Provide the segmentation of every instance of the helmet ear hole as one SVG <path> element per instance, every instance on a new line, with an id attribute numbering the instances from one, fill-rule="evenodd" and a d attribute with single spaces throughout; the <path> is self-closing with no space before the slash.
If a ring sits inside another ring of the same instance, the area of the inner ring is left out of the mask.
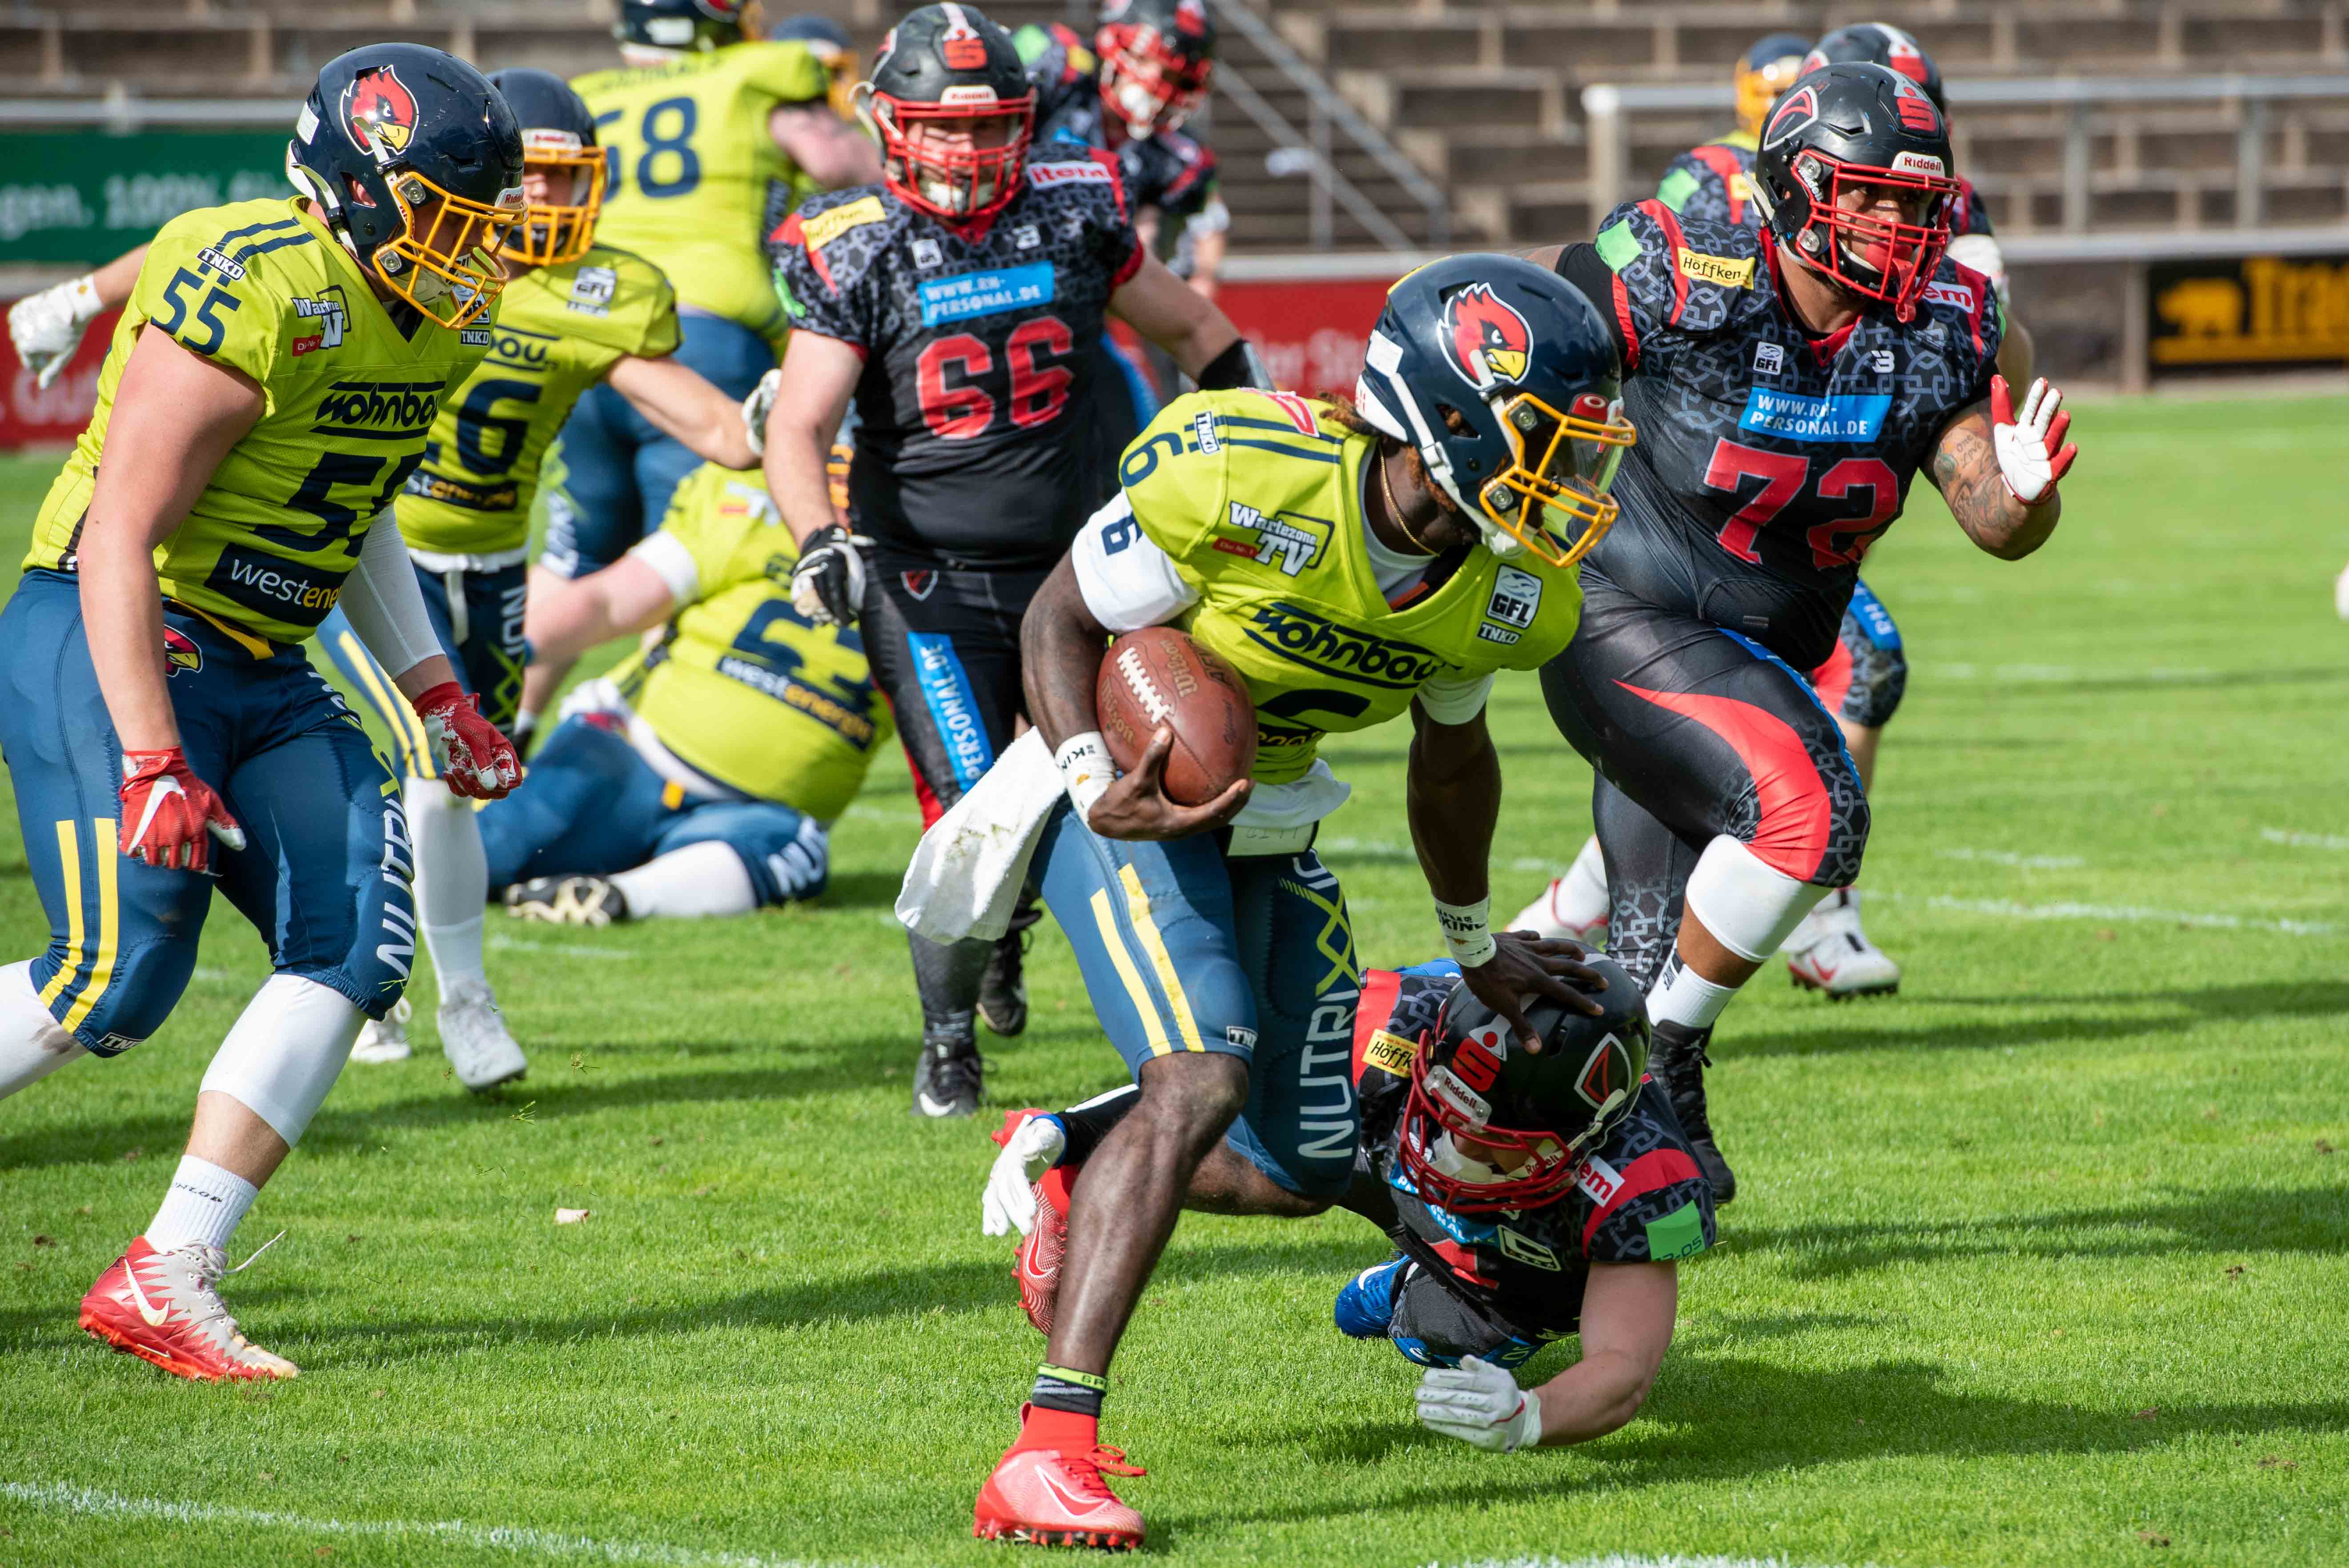
<path id="1" fill-rule="evenodd" d="M 1461 410 L 1447 403 L 1438 403 L 1437 411 L 1447 432 L 1455 436 L 1473 435 L 1475 428 L 1472 423 Z"/>

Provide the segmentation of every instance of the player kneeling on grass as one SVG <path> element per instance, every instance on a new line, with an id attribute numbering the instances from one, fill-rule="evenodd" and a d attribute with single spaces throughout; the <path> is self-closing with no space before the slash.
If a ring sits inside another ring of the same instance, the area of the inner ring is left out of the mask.
<path id="1" fill-rule="evenodd" d="M 678 485 L 662 527 L 606 569 L 554 586 L 530 603 L 526 636 L 541 656 L 566 661 L 608 639 L 666 624 L 658 641 L 576 692 L 514 795 L 480 815 L 491 882 L 515 915 L 566 923 L 598 925 L 647 917 L 737 914 L 821 892 L 828 876 L 828 825 L 858 792 L 875 748 L 893 733 L 887 706 L 877 699 L 857 630 L 813 624 L 792 607 L 790 580 L 799 554 L 758 473 L 706 464 Z"/>
<path id="2" fill-rule="evenodd" d="M 1677 1296 L 1674 1260 L 1701 1252 L 1713 1241 L 1713 1200 L 1663 1093 L 1644 1077 L 1651 1032 L 1637 988 L 1618 965 L 1595 958 L 1597 1016 L 1538 997 L 1526 1010 L 1542 1048 L 1523 1049 L 1509 1025 L 1465 986 L 1450 960 L 1366 975 L 1353 1030 L 1352 1068 L 1364 1127 L 1351 1188 L 1340 1203 L 1381 1227 L 1397 1248 L 1392 1260 L 1362 1271 L 1338 1294 L 1336 1326 L 1351 1337 L 1389 1339 L 1404 1357 L 1429 1368 L 1417 1391 L 1419 1418 L 1433 1430 L 1495 1450 L 1590 1440 L 1629 1422 L 1643 1402 L 1672 1336 Z M 1133 1106 L 1130 1087 L 1053 1115 L 1022 1110 L 1008 1117 L 982 1207 L 986 1230 L 1028 1232 L 1020 1254 L 1023 1288 L 1065 1191 L 1065 1177 Z M 1579 1334 L 1581 1359 L 1536 1390 L 1520 1390 L 1513 1374 L 1551 1341 Z"/>
<path id="3" fill-rule="evenodd" d="M 1123 494 L 1094 516 L 1030 606 L 1022 631 L 1029 711 L 1066 785 L 1066 801 L 1039 816 L 1032 876 L 1072 945 L 1102 1025 L 1140 1086 L 1133 1107 L 1075 1175 L 1056 1295 L 1030 1308 L 1050 1333 L 1020 1434 L 978 1496 L 975 1533 L 1061 1544 L 1138 1545 L 1144 1523 L 1106 1487 L 1097 1427 L 1112 1356 L 1181 1209 L 1309 1216 L 1344 1196 L 1359 1128 L 1345 1066 L 1361 980 L 1339 882 L 1310 849 L 1316 824 L 1349 793 L 1315 754 L 1320 738 L 1413 714 L 1409 824 L 1465 982 L 1530 1042 L 1518 998 L 1548 995 L 1568 1008 L 1598 1007 L 1559 976 L 1586 978 L 1574 948 L 1488 932 L 1486 867 L 1501 780 L 1483 708 L 1496 670 L 1535 667 L 1570 637 L 1579 600 L 1572 564 L 1612 517 L 1603 491 L 1630 428 L 1612 419 L 1618 363 L 1597 310 L 1566 282 L 1514 258 L 1470 254 L 1421 268 L 1393 289 L 1369 343 L 1360 412 L 1285 393 L 1199 392 L 1171 403 L 1122 459 Z M 1202 806 L 1178 805 L 1163 788 L 1172 733 L 1162 727 L 1135 770 L 1113 780 L 1095 691 L 1108 636 L 1174 624 L 1243 678 L 1258 720 L 1255 770 Z M 1030 765 L 1005 758 L 926 838 L 901 907 L 921 918 L 923 859 L 1000 817 L 999 789 L 1024 804 Z"/>
<path id="4" fill-rule="evenodd" d="M 0 695 L 0 727 L 30 870 L 52 929 L 42 954 L 0 969 L 0 1099 L 83 1056 L 119 1057 L 160 1028 L 190 979 L 216 888 L 267 943 L 273 973 L 222 1041 L 202 1081 L 189 1143 L 160 1212 L 82 1300 L 84 1329 L 178 1376 L 204 1380 L 290 1378 L 296 1367 L 247 1341 L 218 1295 L 229 1237 L 326 1099 L 362 1026 L 399 1001 L 416 949 L 410 843 L 396 781 L 300 647 L 337 603 L 406 701 L 450 792 L 494 799 L 516 782 L 520 760 L 457 682 L 387 508 L 422 455 L 445 388 L 460 384 L 491 347 L 481 319 L 504 281 L 493 253 L 524 206 L 522 130 L 500 93 L 471 66 L 423 46 L 388 43 L 352 50 L 326 65 L 299 117 L 286 163 L 301 196 L 195 210 L 166 223 L 147 253 L 108 355 L 93 417 L 42 506 L 24 574 L 0 619 L 11 659 Z"/>

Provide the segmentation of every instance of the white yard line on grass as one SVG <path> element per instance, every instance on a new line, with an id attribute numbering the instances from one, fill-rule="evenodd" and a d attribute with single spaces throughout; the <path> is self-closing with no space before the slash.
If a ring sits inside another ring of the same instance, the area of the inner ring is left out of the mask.
<path id="1" fill-rule="evenodd" d="M 88 1488 L 57 1483 L 0 1482 L 0 1500 L 82 1517 L 284 1529 L 352 1538 L 422 1538 L 459 1546 L 578 1562 L 653 1565 L 657 1568 L 824 1568 L 803 1560 L 786 1560 L 647 1542 L 601 1540 L 527 1527 L 487 1526 L 455 1521 L 349 1521 L 188 1501 L 129 1497 Z"/>
<path id="2" fill-rule="evenodd" d="M 1568 1560 L 1549 1556 L 1530 1556 L 1503 1559 L 1479 1559 L 1458 1564 L 1455 1568 L 1804 1568 L 1789 1560 L 1776 1557 L 1762 1559 L 1713 1555 L 1692 1556 L 1680 1555 L 1652 1556 L 1631 1554 L 1609 1554 L 1600 1557 L 1586 1557 Z M 1430 1563 L 1426 1568 L 1447 1568 L 1442 1563 Z"/>
<path id="3" fill-rule="evenodd" d="M 2023 869 L 2070 869 L 2082 867 L 2086 863 L 2083 858 L 2067 856 L 2024 855 L 2013 851 L 1953 848 L 1938 851 L 1940 858 L 1967 861 L 1986 862 Z"/>
<path id="4" fill-rule="evenodd" d="M 2349 837 L 2306 833 L 2268 828 L 2261 830 L 2261 837 L 2264 841 L 2295 847 L 2313 848 L 2334 851 L 2349 851 Z"/>
<path id="5" fill-rule="evenodd" d="M 1919 902 L 1897 891 L 1871 892 L 1870 896 L 1907 903 L 1921 902 L 1929 909 L 2028 920 L 2100 920 L 2119 923 L 2157 923 L 2206 929 L 2263 931 L 2301 937 L 2332 936 L 2340 931 L 2336 922 L 2302 921 L 2168 910 L 2141 906 L 2095 904 L 2067 902 L 2033 903 L 1992 899 L 1961 899 L 1937 894 Z"/>
<path id="6" fill-rule="evenodd" d="M 493 933 L 488 939 L 488 945 L 493 950 L 534 952 L 581 959 L 608 961 L 632 961 L 644 955 L 639 951 L 622 948 L 580 946 L 563 943 L 546 943 Z"/>

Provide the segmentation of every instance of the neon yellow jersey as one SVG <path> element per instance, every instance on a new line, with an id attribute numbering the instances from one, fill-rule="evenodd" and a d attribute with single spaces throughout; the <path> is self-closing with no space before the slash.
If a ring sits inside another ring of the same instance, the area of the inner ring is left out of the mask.
<path id="1" fill-rule="evenodd" d="M 672 617 L 661 643 L 612 672 L 631 707 L 677 758 L 719 783 L 829 822 L 842 812 L 858 791 L 874 751 L 894 731 L 887 707 L 876 696 L 860 635 L 854 629 L 812 625 L 792 606 L 789 582 L 798 553 L 757 469 L 740 471 L 708 462 L 679 482 L 659 531 L 638 546 L 674 583 L 677 561 L 689 559 L 694 597 Z"/>
<path id="2" fill-rule="evenodd" d="M 612 173 L 597 229 L 598 241 L 638 253 L 664 269 L 687 304 L 740 323 L 779 346 L 789 331 L 761 246 L 775 192 L 804 185 L 801 171 L 773 143 L 768 118 L 778 106 L 826 100 L 830 83 L 823 66 L 799 42 L 743 42 L 683 57 L 660 67 L 593 72 L 572 82 L 592 110 Z M 773 201 L 778 216 L 796 201 L 797 193 Z"/>
<path id="3" fill-rule="evenodd" d="M 531 270 L 510 283 L 500 298 L 492 342 L 485 359 L 445 406 L 435 422 L 424 459 L 395 503 L 403 539 L 413 548 L 452 554 L 492 554 L 523 549 L 543 459 L 578 397 L 625 356 L 657 358 L 674 352 L 680 339 L 674 294 L 662 271 L 640 257 L 598 244 L 574 263 Z"/>
<path id="4" fill-rule="evenodd" d="M 1404 713 L 1423 683 L 1472 681 L 1502 669 L 1535 669 L 1564 648 L 1578 624 L 1580 595 L 1577 575 L 1526 556 L 1507 563 L 1478 546 L 1446 580 L 1394 610 L 1381 593 L 1363 538 L 1362 485 L 1378 438 L 1347 432 L 1331 406 L 1291 395 L 1240 389 L 1194 393 L 1171 401 L 1123 456 L 1121 478 L 1136 521 L 1201 597 L 1176 624 L 1240 671 L 1258 711 L 1257 782 L 1287 784 L 1308 773 L 1323 734 L 1367 729 Z"/>
<path id="5" fill-rule="evenodd" d="M 336 604 L 367 530 L 417 466 L 445 396 L 486 354 L 494 330 L 488 318 L 455 331 L 426 320 L 404 336 L 339 241 L 295 198 L 247 201 L 191 211 L 166 223 L 150 247 L 109 349 L 93 416 L 42 506 L 25 567 L 72 570 L 118 387 L 139 332 L 150 324 L 188 349 L 251 376 L 265 394 L 263 418 L 230 450 L 182 521 L 154 552 L 163 595 L 227 626 L 282 644 L 305 641 Z"/>

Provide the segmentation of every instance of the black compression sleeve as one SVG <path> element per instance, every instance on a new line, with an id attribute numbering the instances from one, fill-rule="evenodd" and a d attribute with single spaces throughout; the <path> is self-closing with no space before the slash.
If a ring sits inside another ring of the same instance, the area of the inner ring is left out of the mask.
<path id="1" fill-rule="evenodd" d="M 1210 390 L 1246 387 L 1272 390 L 1272 384 L 1262 361 L 1248 340 L 1242 338 L 1237 340 L 1201 370 L 1195 378 L 1200 389 Z"/>
<path id="2" fill-rule="evenodd" d="M 1607 324 L 1619 356 L 1628 360 L 1630 353 L 1614 307 L 1615 274 L 1591 243 L 1576 243 L 1564 248 L 1554 269 L 1580 290 L 1590 300 Z"/>
<path id="3" fill-rule="evenodd" d="M 1130 1084 L 1056 1113 L 1067 1132 L 1067 1144 L 1060 1163 L 1071 1167 L 1089 1158 L 1101 1142 L 1135 1105 L 1139 1096 L 1139 1087 Z"/>

